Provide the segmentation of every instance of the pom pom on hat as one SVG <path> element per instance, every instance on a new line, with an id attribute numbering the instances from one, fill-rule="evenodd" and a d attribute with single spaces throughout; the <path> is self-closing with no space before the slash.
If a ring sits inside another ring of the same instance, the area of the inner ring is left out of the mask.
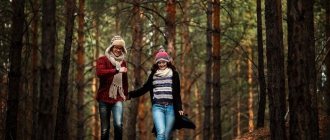
<path id="1" fill-rule="evenodd" d="M 166 51 L 162 48 L 160 49 L 159 50 L 155 57 L 155 62 L 157 63 L 162 60 L 162 61 L 169 62 L 170 62 L 170 57 Z"/>

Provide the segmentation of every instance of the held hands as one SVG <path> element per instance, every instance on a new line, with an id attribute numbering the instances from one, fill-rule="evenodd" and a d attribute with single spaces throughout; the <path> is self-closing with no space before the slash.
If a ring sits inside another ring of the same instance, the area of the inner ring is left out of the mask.
<path id="1" fill-rule="evenodd" d="M 184 115 L 184 111 L 182 110 L 180 110 L 179 113 L 180 115 Z"/>
<path id="2" fill-rule="evenodd" d="M 130 98 L 129 93 L 126 97 L 125 95 L 125 100 L 123 101 L 126 101 L 131 100 L 131 96 Z"/>

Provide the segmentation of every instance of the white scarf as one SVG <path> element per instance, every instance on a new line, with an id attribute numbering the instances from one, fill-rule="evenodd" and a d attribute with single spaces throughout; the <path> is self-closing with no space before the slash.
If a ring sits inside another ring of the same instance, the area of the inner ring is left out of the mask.
<path id="1" fill-rule="evenodd" d="M 158 69 L 160 70 L 157 70 L 155 74 L 154 75 L 158 77 L 172 77 L 173 76 L 173 72 L 172 69 L 168 68 L 167 68 L 163 70 Z"/>
<path id="2" fill-rule="evenodd" d="M 115 74 L 112 82 L 110 86 L 109 93 L 109 97 L 115 99 L 117 98 L 117 92 L 123 98 L 125 97 L 122 82 L 123 84 L 122 77 L 122 73 L 119 72 Z M 117 57 L 111 52 L 109 53 L 105 53 L 106 56 L 112 64 L 113 65 L 117 68 L 115 69 L 120 69 L 121 67 L 121 65 L 125 57 L 123 53 L 122 55 Z"/>

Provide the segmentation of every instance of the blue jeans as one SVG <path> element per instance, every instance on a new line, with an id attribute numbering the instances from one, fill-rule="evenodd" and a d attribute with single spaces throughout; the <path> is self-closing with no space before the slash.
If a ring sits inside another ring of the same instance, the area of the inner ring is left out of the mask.
<path id="1" fill-rule="evenodd" d="M 122 140 L 122 133 L 123 125 L 122 121 L 123 115 L 123 104 L 122 102 L 118 102 L 114 104 L 111 104 L 99 101 L 99 109 L 101 125 L 101 140 L 109 140 L 110 134 L 110 122 L 111 112 L 113 113 L 114 137 L 115 140 Z"/>
<path id="2" fill-rule="evenodd" d="M 153 119 L 156 131 L 156 139 L 159 140 L 167 140 L 171 138 L 171 135 L 172 131 L 175 121 L 175 117 L 173 105 L 164 105 L 154 104 L 152 107 L 152 111 Z"/>

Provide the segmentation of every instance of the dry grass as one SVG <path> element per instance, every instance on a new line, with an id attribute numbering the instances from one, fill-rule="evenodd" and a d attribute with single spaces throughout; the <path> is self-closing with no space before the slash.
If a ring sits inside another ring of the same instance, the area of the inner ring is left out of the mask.
<path id="1" fill-rule="evenodd" d="M 270 140 L 270 132 L 268 126 L 267 128 L 263 128 L 257 129 L 255 131 L 248 133 L 246 133 L 239 138 L 235 138 L 234 140 Z M 330 116 L 325 115 L 324 113 L 320 113 L 319 116 L 319 128 L 320 140 L 326 139 L 326 135 L 330 132 Z M 288 125 L 285 126 L 287 126 L 287 130 L 289 130 Z"/>

